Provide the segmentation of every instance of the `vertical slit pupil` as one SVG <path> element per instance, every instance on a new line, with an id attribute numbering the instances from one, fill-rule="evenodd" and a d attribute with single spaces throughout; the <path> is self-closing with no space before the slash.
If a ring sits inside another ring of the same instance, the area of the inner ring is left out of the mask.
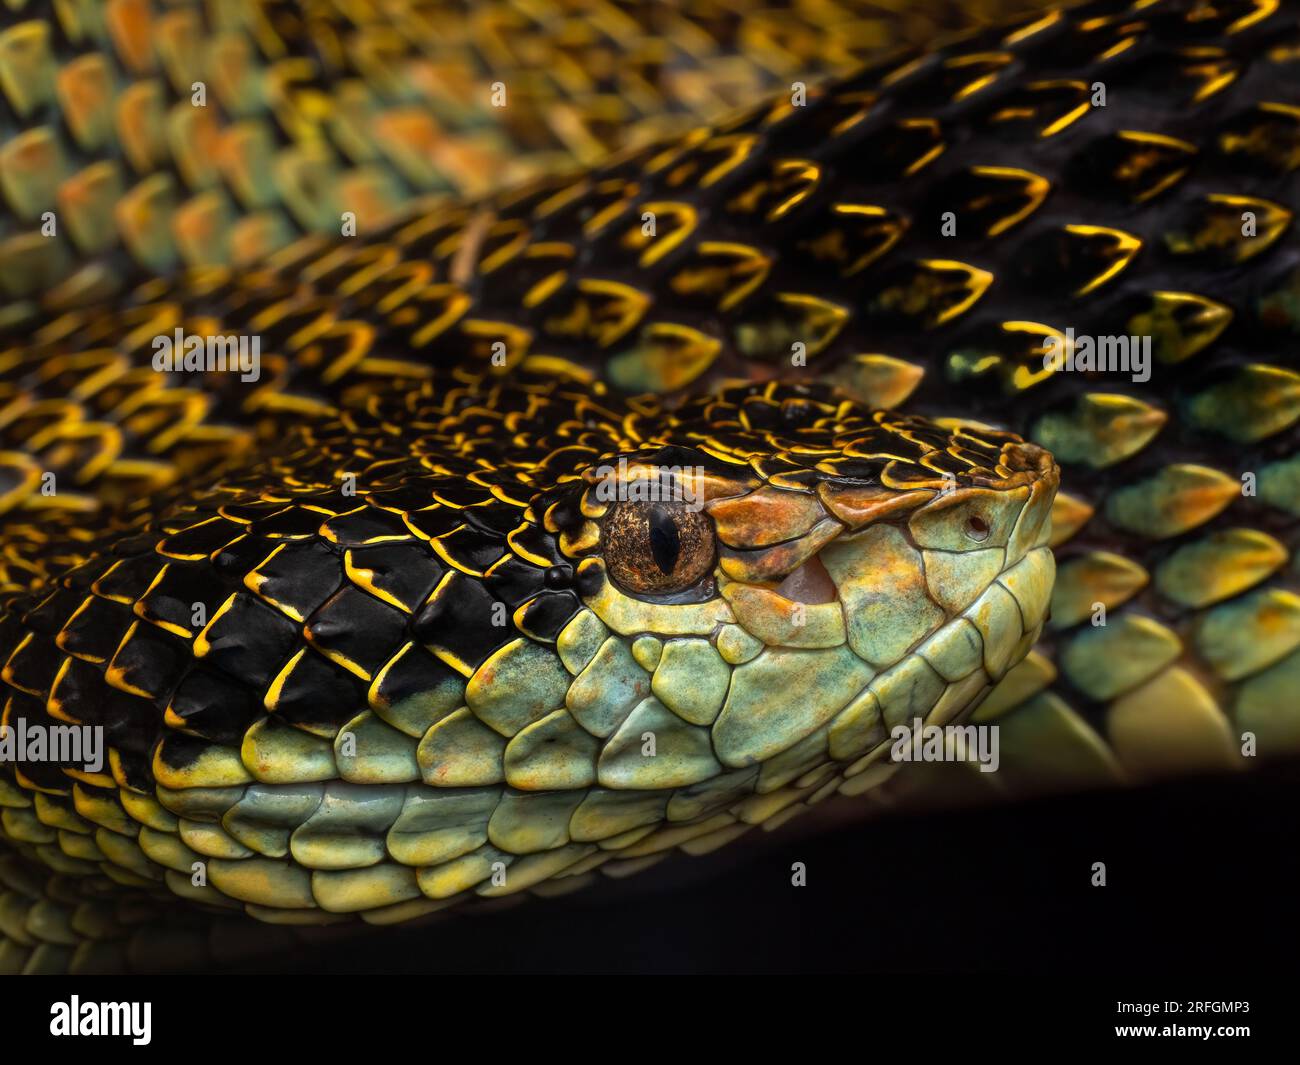
<path id="1" fill-rule="evenodd" d="M 649 517 L 649 538 L 652 557 L 663 574 L 671 574 L 675 569 L 680 555 L 681 545 L 679 532 L 673 518 L 664 508 L 656 506 L 651 511 Z"/>

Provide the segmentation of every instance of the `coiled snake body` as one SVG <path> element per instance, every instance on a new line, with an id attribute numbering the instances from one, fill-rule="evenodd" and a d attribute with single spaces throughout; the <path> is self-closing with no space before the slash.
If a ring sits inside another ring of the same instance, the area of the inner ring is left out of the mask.
<path id="1" fill-rule="evenodd" d="M 598 872 L 628 873 L 679 847 L 698 853 L 826 799 L 956 787 L 1012 793 L 1245 765 L 1300 748 L 1300 572 L 1297 568 L 1300 270 L 1293 215 L 1300 202 L 1300 5 L 1272 0 L 1174 1 L 1039 11 L 932 51 L 890 56 L 827 82 L 810 81 L 708 127 L 600 153 L 598 86 L 580 104 L 521 92 L 523 112 L 567 114 L 547 132 L 510 117 L 543 175 L 486 197 L 387 202 L 434 183 L 408 154 L 422 111 L 383 80 L 385 56 L 420 36 L 431 10 L 412 4 L 394 26 L 349 27 L 331 5 L 254 5 L 227 19 L 208 56 L 222 109 L 245 122 L 218 139 L 183 98 L 155 134 L 138 84 L 120 96 L 115 156 L 92 99 L 94 40 L 113 40 L 128 63 L 151 38 L 175 87 L 189 85 L 197 10 L 173 11 L 141 32 L 145 4 L 32 17 L 0 35 L 0 78 L 15 118 L 0 177 L 9 206 L 0 462 L 5 608 L 0 633 L 5 722 L 14 736 L 73 725 L 102 728 L 109 754 L 101 767 L 35 755 L 1 763 L 0 962 L 27 971 L 121 965 L 170 897 L 280 925 L 412 919 L 475 898 L 577 886 Z M 955 721 L 999 726 L 1000 772 L 900 767 L 888 757 L 894 726 Z M 257 336 L 259 374 L 159 372 L 155 338 Z M 274 158 L 274 190 L 257 187 L 258 108 L 240 93 L 239 39 L 262 51 L 280 135 L 303 137 Z M 189 152 L 220 143 L 221 189 L 157 153 L 169 136 Z M 274 250 L 277 194 L 305 230 L 352 220 L 356 235 L 307 235 Z M 1096 370 L 1083 348 L 1138 351 L 1149 337 L 1149 376 Z M 782 81 L 809 53 L 757 45 L 742 17 L 734 39 L 773 58 L 764 77 Z M 365 164 L 322 190 L 313 168 L 332 143 Z M 634 15 L 595 5 L 598 38 L 626 45 Z M 600 162 L 558 173 L 554 132 Z M 49 212 L 74 256 L 25 232 Z M 688 44 L 700 27 L 682 17 L 660 31 Z M 124 160 L 143 178 L 125 193 L 113 180 Z M 176 178 L 199 191 L 175 203 Z"/>

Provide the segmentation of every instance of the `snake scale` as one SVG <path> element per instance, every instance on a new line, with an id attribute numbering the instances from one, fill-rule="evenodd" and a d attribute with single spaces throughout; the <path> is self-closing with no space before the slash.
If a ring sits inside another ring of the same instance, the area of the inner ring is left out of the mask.
<path id="1" fill-rule="evenodd" d="M 264 942 L 322 922 L 403 922 L 480 898 L 555 892 L 639 869 L 678 849 L 699 854 L 842 793 L 863 804 L 1105 786 L 1179 772 L 1229 771 L 1300 750 L 1300 245 L 1300 5 L 1290 0 L 1106 0 L 1077 7 L 811 2 L 749 12 L 743 4 L 155 3 L 9 3 L 0 35 L 0 590 L 0 687 L 10 736 L 81 725 L 103 729 L 103 765 L 21 754 L 0 764 L 0 968 L 31 972 L 153 966 L 217 928 L 254 928 Z M 899 765 L 888 756 L 894 725 L 967 720 L 999 727 L 1001 769 Z M 258 337 L 259 374 L 158 372 L 155 340 L 174 334 Z M 1086 337 L 1150 338 L 1147 376 L 1044 361 Z"/>

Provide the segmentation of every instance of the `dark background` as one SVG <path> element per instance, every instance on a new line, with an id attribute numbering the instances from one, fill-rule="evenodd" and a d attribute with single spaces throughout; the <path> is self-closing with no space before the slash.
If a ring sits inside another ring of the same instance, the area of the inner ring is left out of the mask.
<path id="1" fill-rule="evenodd" d="M 309 1060 L 366 1061 L 404 1047 L 458 1057 L 502 1049 L 615 1054 L 718 1044 L 734 1057 L 739 1041 L 774 1059 L 792 1052 L 937 1055 L 945 1047 L 992 1057 L 1020 1047 L 1040 1055 L 1133 1044 L 1132 1054 L 1186 1053 L 1197 1042 L 1231 1061 L 1293 1053 L 1300 952 L 1300 856 L 1297 852 L 1300 763 L 1273 763 L 1243 774 L 862 821 L 863 800 L 844 800 L 828 813 L 797 819 L 776 833 L 755 832 L 705 858 L 675 857 L 644 873 L 560 898 L 531 899 L 495 912 L 458 911 L 426 925 L 340 931 L 336 940 L 225 968 L 238 979 L 215 982 L 197 976 L 73 977 L 5 982 L 0 1008 L 16 1039 L 68 1044 L 47 1034 L 52 1002 L 127 999 L 153 1003 L 151 1046 L 110 1038 L 128 1053 L 174 1054 L 203 1045 Z M 558 981 L 558 974 L 703 974 L 726 976 L 706 986 L 665 985 L 644 996 L 605 980 Z M 1118 1034 L 1116 1026 L 1247 1026 L 1250 1033 L 1204 1037 Z M 734 977 L 752 973 L 822 974 L 752 990 Z M 1162 1003 L 1179 1002 L 1178 1014 L 1120 1012 L 1120 1003 Z M 1195 1012 L 1194 1002 L 1244 1003 L 1232 1012 Z M 807 863 L 808 887 L 790 886 L 792 861 Z M 1093 861 L 1107 863 L 1108 887 L 1090 887 Z M 501 974 L 523 974 L 522 981 L 476 980 Z M 106 1041 L 83 1037 L 84 1049 L 99 1051 Z"/>
<path id="2" fill-rule="evenodd" d="M 1188 989 L 1199 997 L 1232 997 L 1270 971 L 1287 972 L 1293 988 L 1300 949 L 1300 764 L 1276 762 L 1236 776 L 1186 779 L 1132 790 L 1077 794 L 978 808 L 893 816 L 828 827 L 796 819 L 777 833 L 755 832 L 705 858 L 674 856 L 649 871 L 559 898 L 533 899 L 499 912 L 455 914 L 420 927 L 373 929 L 272 962 L 272 971 L 314 973 L 533 973 L 978 972 L 1092 974 L 1102 999 L 1143 973 L 1179 979 L 1203 973 L 1215 982 Z M 1106 862 L 1108 886 L 1091 887 L 1092 862 Z M 807 865 L 807 887 L 791 886 L 791 862 Z M 1168 981 L 1138 985 L 1173 991 Z M 841 817 L 854 800 L 840 799 Z"/>

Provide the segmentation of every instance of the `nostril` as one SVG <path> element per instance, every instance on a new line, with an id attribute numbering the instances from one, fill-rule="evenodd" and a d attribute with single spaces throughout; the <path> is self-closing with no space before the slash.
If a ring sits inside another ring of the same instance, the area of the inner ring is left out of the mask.
<path id="1" fill-rule="evenodd" d="M 835 601 L 838 595 L 837 587 L 826 568 L 818 556 L 814 555 L 785 577 L 775 590 L 777 594 L 793 602 L 799 602 L 808 605 L 818 605 Z"/>
<path id="2" fill-rule="evenodd" d="M 978 541 L 982 541 L 986 539 L 990 532 L 990 527 L 986 521 L 978 515 L 971 515 L 967 521 L 967 535 L 972 539 Z"/>

